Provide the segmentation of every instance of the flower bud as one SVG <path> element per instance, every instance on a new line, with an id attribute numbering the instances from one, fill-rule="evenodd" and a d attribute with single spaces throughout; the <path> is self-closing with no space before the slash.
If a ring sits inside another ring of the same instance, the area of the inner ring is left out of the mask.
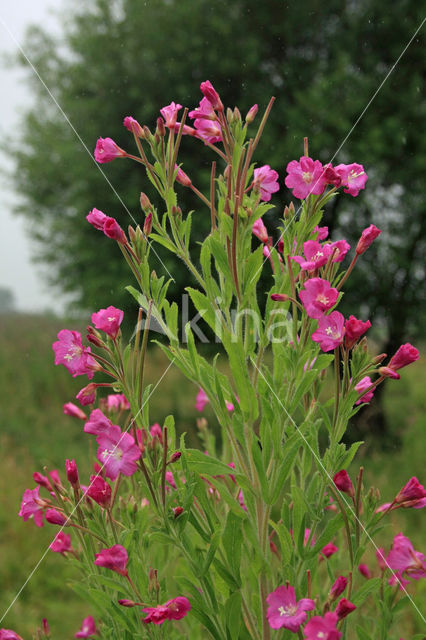
<path id="1" fill-rule="evenodd" d="M 174 516 L 175 519 L 180 516 L 183 512 L 183 508 L 180 506 L 178 506 L 172 509 Z"/>
<path id="2" fill-rule="evenodd" d="M 358 570 L 361 574 L 363 576 L 367 579 L 371 578 L 371 573 L 367 565 L 365 564 L 361 564 L 358 566 Z"/>
<path id="3" fill-rule="evenodd" d="M 257 114 L 258 110 L 258 105 L 256 104 L 254 104 L 250 109 L 247 114 L 245 120 L 247 124 L 251 124 L 254 120 Z"/>
<path id="4" fill-rule="evenodd" d="M 228 107 L 226 111 L 226 117 L 229 124 L 232 124 L 233 120 L 233 114 L 232 110 Z"/>
<path id="5" fill-rule="evenodd" d="M 150 212 L 146 217 L 144 223 L 143 232 L 145 236 L 149 236 L 152 230 L 152 213 Z"/>
<path id="6" fill-rule="evenodd" d="M 347 580 L 348 579 L 343 576 L 339 576 L 331 588 L 329 595 L 330 600 L 333 601 L 339 597 L 344 591 L 346 588 L 347 584 Z"/>
<path id="7" fill-rule="evenodd" d="M 115 219 L 111 217 L 107 217 L 107 218 L 104 224 L 103 230 L 105 235 L 111 239 L 115 240 L 121 244 L 127 244 L 127 240 L 126 236 L 124 232 L 118 223 Z"/>
<path id="8" fill-rule="evenodd" d="M 135 135 L 141 138 L 144 138 L 144 131 L 140 124 L 139 124 L 137 120 L 130 116 L 128 116 L 124 118 L 123 124 L 125 127 L 127 129 Z"/>
<path id="9" fill-rule="evenodd" d="M 95 346 L 101 348 L 105 346 L 105 344 L 102 339 L 101 336 L 98 331 L 96 331 L 91 325 L 87 325 L 87 340 Z"/>
<path id="10" fill-rule="evenodd" d="M 356 255 L 362 255 L 366 251 L 375 239 L 381 232 L 375 225 L 371 224 L 368 228 L 364 229 L 362 233 L 356 248 Z"/>
<path id="11" fill-rule="evenodd" d="M 379 364 L 387 357 L 387 353 L 383 353 L 376 356 L 372 359 L 372 364 L 375 365 Z"/>
<path id="12" fill-rule="evenodd" d="M 77 466 L 74 459 L 71 461 L 67 459 L 65 465 L 67 478 L 73 488 L 79 488 L 79 476 Z"/>
<path id="13" fill-rule="evenodd" d="M 64 515 L 55 509 L 47 509 L 45 513 L 45 518 L 47 522 L 61 526 L 65 526 L 68 524 L 67 519 Z"/>
<path id="14" fill-rule="evenodd" d="M 348 474 L 344 469 L 336 473 L 333 479 L 335 485 L 340 491 L 349 494 L 353 499 L 354 495 L 354 488 L 351 480 Z"/>
<path id="15" fill-rule="evenodd" d="M 157 133 L 160 137 L 164 137 L 166 133 L 165 125 L 164 121 L 162 117 L 158 117 L 157 120 L 156 135 Z"/>
<path id="16" fill-rule="evenodd" d="M 148 126 L 144 125 L 143 128 L 144 137 L 148 140 L 152 139 L 152 134 Z"/>
<path id="17" fill-rule="evenodd" d="M 182 455 L 180 451 L 177 451 L 173 453 L 168 462 L 168 464 L 172 464 L 178 460 L 180 459 L 181 455 Z"/>
<path id="18" fill-rule="evenodd" d="M 152 208 L 152 205 L 147 195 L 143 192 L 141 192 L 140 197 L 140 204 L 142 209 L 145 213 L 149 213 Z"/>
<path id="19" fill-rule="evenodd" d="M 128 599 L 119 599 L 118 602 L 121 606 L 128 607 L 133 607 L 137 606 L 138 603 Z"/>
<path id="20" fill-rule="evenodd" d="M 273 301 L 284 302 L 288 301 L 291 298 L 285 294 L 271 294 L 271 296 L 270 296 Z"/>
<path id="21" fill-rule="evenodd" d="M 344 618 L 357 608 L 355 605 L 345 598 L 342 598 L 339 602 L 337 606 L 335 611 L 337 615 L 339 620 L 341 620 Z"/>
<path id="22" fill-rule="evenodd" d="M 69 416 L 84 420 L 87 420 L 87 417 L 85 413 L 77 406 L 73 403 L 70 402 L 63 405 L 63 410 L 65 415 L 69 415 Z"/>

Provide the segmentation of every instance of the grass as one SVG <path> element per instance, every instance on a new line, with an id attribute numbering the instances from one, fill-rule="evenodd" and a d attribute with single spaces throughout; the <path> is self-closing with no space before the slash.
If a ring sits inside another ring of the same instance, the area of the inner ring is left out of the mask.
<path id="1" fill-rule="evenodd" d="M 82 423 L 63 414 L 62 405 L 71 400 L 85 383 L 84 378 L 73 379 L 63 367 L 54 367 L 51 344 L 60 328 L 79 328 L 75 323 L 48 317 L 15 315 L 0 317 L 0 458 L 1 462 L 0 487 L 0 618 L 45 552 L 54 535 L 53 528 L 46 526 L 38 530 L 33 523 L 23 523 L 17 514 L 24 489 L 33 487 L 32 473 L 45 467 L 56 468 L 64 475 L 64 458 L 75 458 L 84 479 L 90 471 L 86 438 L 82 431 Z M 390 500 L 412 474 L 421 478 L 424 467 L 424 435 L 426 424 L 426 398 L 422 386 L 426 365 L 424 360 L 403 371 L 400 382 L 388 381 L 384 400 L 391 433 L 400 436 L 401 444 L 393 450 L 382 452 L 377 448 L 360 455 L 350 472 L 355 475 L 361 463 L 365 466 L 366 484 L 381 488 L 383 502 Z M 0 626 L 17 629 L 23 636 L 30 637 L 44 616 L 48 619 L 55 637 L 72 637 L 84 617 L 92 613 L 69 589 L 68 584 L 75 576 L 62 556 L 48 552 Z M 186 380 L 176 367 L 169 367 L 164 355 L 154 348 L 148 354 L 146 379 L 155 383 L 166 373 L 151 398 L 151 422 L 162 422 L 168 414 L 173 413 L 180 433 L 187 432 L 191 444 L 196 445 L 196 419 L 199 415 L 194 408 L 197 389 Z M 381 544 L 400 531 L 409 536 L 417 549 L 421 548 L 420 513 L 414 510 L 400 510 L 391 514 L 388 527 L 379 540 Z M 400 635 L 406 639 L 419 629 L 418 616 L 410 609 L 401 621 Z M 419 606 L 426 589 L 416 584 L 410 591 Z M 374 566 L 374 554 L 372 550 L 367 553 L 369 565 Z M 207 407 L 206 418 L 214 420 Z"/>

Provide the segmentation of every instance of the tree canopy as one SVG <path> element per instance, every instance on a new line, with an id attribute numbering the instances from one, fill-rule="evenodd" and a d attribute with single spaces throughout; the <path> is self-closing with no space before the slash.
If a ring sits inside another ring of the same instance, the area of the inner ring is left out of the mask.
<path id="1" fill-rule="evenodd" d="M 272 93 L 277 98 L 257 156 L 258 164 L 267 163 L 280 172 L 282 189 L 273 199 L 280 211 L 292 196 L 284 187 L 285 164 L 303 153 L 303 136 L 309 136 L 311 157 L 326 161 L 363 163 L 369 176 L 366 192 L 355 200 L 336 198 L 325 219 L 336 238 L 344 236 L 354 243 L 364 227 L 373 222 L 384 231 L 373 249 L 366 253 L 351 279 L 351 305 L 345 311 L 372 318 L 383 328 L 389 350 L 419 332 L 424 308 L 423 269 L 425 209 L 421 183 L 425 172 L 424 136 L 419 135 L 425 120 L 422 98 L 423 52 L 418 32 L 392 72 L 394 64 L 422 22 L 421 4 L 404 0 L 390 6 L 382 0 L 332 0 L 327 3 L 310 0 L 286 3 L 281 0 L 187 1 L 183 0 L 90 0 L 67 9 L 63 16 L 63 34 L 57 40 L 40 27 L 29 30 L 24 49 L 60 106 L 61 112 L 39 80 L 28 72 L 36 100 L 28 108 L 15 139 L 16 185 L 25 202 L 20 208 L 36 241 L 38 258 L 48 264 L 50 283 L 75 296 L 75 306 L 94 309 L 110 304 L 111 291 L 122 291 L 120 302 L 124 308 L 132 303 L 123 287 L 128 281 L 114 243 L 101 239 L 84 218 L 93 206 L 117 218 L 124 229 L 134 219 L 142 221 L 138 195 L 142 189 L 150 195 L 148 183 L 137 164 L 121 160 L 96 169 L 91 156 L 97 137 L 112 137 L 120 146 L 131 148 L 132 141 L 121 122 L 129 114 L 153 129 L 160 108 L 173 100 L 193 109 L 200 102 L 199 83 L 210 78 L 226 105 L 237 105 L 244 114 L 254 102 L 264 109 Z M 196 158 L 192 141 L 184 140 L 180 161 L 202 190 L 208 184 L 209 151 L 201 146 Z M 194 223 L 205 229 L 209 212 L 182 188 L 182 209 L 195 208 Z M 168 255 L 160 255 L 176 279 L 176 294 L 181 286 L 180 271 Z M 267 215 L 266 222 L 273 230 L 274 212 Z"/>

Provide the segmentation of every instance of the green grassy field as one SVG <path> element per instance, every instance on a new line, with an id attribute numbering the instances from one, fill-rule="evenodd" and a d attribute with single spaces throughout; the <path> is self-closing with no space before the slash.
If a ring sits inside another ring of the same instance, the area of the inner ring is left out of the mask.
<path id="1" fill-rule="evenodd" d="M 43 559 L 0 627 L 15 628 L 25 637 L 29 637 L 44 616 L 48 619 L 55 638 L 71 638 L 78 628 L 82 618 L 91 613 L 66 585 L 73 576 L 63 557 L 46 550 L 53 537 L 53 528 L 37 529 L 32 522 L 23 523 L 17 514 L 24 488 L 33 488 L 32 472 L 46 467 L 59 469 L 62 474 L 65 458 L 76 458 L 82 478 L 89 472 L 87 441 L 82 430 L 82 423 L 63 414 L 62 405 L 72 399 L 85 382 L 83 378 L 72 379 L 64 367 L 54 367 L 51 344 L 60 328 L 76 328 L 77 323 L 37 316 L 0 316 L 0 458 L 1 462 L 0 487 L 0 617 L 9 606 L 33 569 Z M 389 381 L 385 396 L 385 405 L 391 433 L 399 435 L 402 444 L 384 453 L 377 447 L 366 456 L 361 453 L 354 468 L 364 464 L 367 484 L 379 487 L 384 502 L 390 500 L 411 475 L 417 475 L 421 481 L 424 467 L 424 436 L 426 424 L 426 400 L 422 382 L 426 369 L 426 362 L 422 360 L 404 371 L 399 382 Z M 156 348 L 149 352 L 146 379 L 155 384 L 165 374 L 151 400 L 151 422 L 161 422 L 166 415 L 174 413 L 179 432 L 186 432 L 195 445 L 195 423 L 198 416 L 194 406 L 197 389 L 186 380 L 175 367 L 168 368 L 168 362 Z M 389 539 L 400 531 L 409 536 L 417 549 L 422 548 L 419 511 L 406 510 L 392 514 L 383 537 Z M 415 611 L 409 610 L 401 623 L 401 635 L 407 640 L 415 630 L 419 630 Z M 426 588 L 418 585 L 409 593 L 417 591 L 415 600 L 419 607 Z"/>

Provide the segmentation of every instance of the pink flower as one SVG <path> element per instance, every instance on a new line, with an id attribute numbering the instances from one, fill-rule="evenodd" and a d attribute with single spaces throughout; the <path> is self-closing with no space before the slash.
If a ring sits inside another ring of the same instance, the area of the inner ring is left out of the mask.
<path id="1" fill-rule="evenodd" d="M 100 553 L 95 554 L 96 558 L 94 564 L 98 566 L 107 568 L 125 577 L 128 573 L 126 568 L 128 561 L 128 554 L 126 550 L 123 546 L 117 544 L 109 548 L 100 550 Z"/>
<path id="2" fill-rule="evenodd" d="M 36 483 L 42 487 L 46 488 L 49 492 L 55 495 L 53 491 L 52 485 L 47 477 L 38 472 L 34 472 L 33 474 L 33 478 Z"/>
<path id="3" fill-rule="evenodd" d="M 153 440 L 156 439 L 162 444 L 163 442 L 163 432 L 161 426 L 157 423 L 153 423 L 155 424 L 150 427 L 150 434 Z"/>
<path id="4" fill-rule="evenodd" d="M 74 486 L 78 486 L 79 482 L 79 478 L 78 469 L 74 459 L 71 461 L 67 459 L 65 464 L 67 479 L 73 487 Z"/>
<path id="5" fill-rule="evenodd" d="M 89 419 L 86 423 L 84 427 L 84 432 L 90 434 L 99 435 L 108 432 L 113 425 L 110 419 L 105 416 L 100 409 L 94 409 L 91 413 Z"/>
<path id="6" fill-rule="evenodd" d="M 65 415 L 67 415 L 84 420 L 88 419 L 87 418 L 86 414 L 76 405 L 70 402 L 63 405 L 63 410 Z"/>
<path id="7" fill-rule="evenodd" d="M 93 404 L 95 400 L 96 396 L 97 384 L 93 383 L 89 383 L 86 387 L 82 388 L 77 394 L 76 397 L 80 402 L 82 406 Z"/>
<path id="8" fill-rule="evenodd" d="M 316 616 L 310 619 L 304 629 L 305 638 L 308 640 L 338 640 L 342 637 L 342 633 L 338 631 L 336 626 L 339 618 L 335 612 L 327 612 L 324 617 Z"/>
<path id="9" fill-rule="evenodd" d="M 410 507 L 418 509 L 426 506 L 426 491 L 423 486 L 416 477 L 412 477 L 400 491 L 393 501 L 401 507 L 408 508 Z"/>
<path id="10" fill-rule="evenodd" d="M 419 358 L 419 351 L 413 346 L 409 343 L 400 346 L 396 353 L 392 357 L 388 367 L 394 371 L 404 367 L 418 360 Z"/>
<path id="11" fill-rule="evenodd" d="M 392 547 L 387 557 L 387 563 L 390 568 L 398 573 L 399 576 L 405 573 L 407 578 L 411 578 L 417 580 L 426 576 L 426 559 L 423 553 L 415 551 L 411 541 L 400 533 L 394 537 Z"/>
<path id="12" fill-rule="evenodd" d="M 166 126 L 170 129 L 174 129 L 177 120 L 177 116 L 178 112 L 183 106 L 173 102 L 159 110 L 165 121 Z"/>
<path id="13" fill-rule="evenodd" d="M 213 86 L 209 80 L 201 83 L 200 87 L 201 91 L 205 97 L 210 103 L 212 107 L 216 110 L 223 111 L 224 108 L 219 96 L 218 92 L 215 90 Z"/>
<path id="14" fill-rule="evenodd" d="M 142 609 L 143 612 L 148 614 L 143 621 L 146 624 L 152 623 L 157 625 L 161 624 L 166 620 L 179 620 L 186 616 L 191 609 L 191 605 L 189 601 L 186 597 L 181 596 L 168 601 L 162 605 L 157 605 L 157 607 L 149 607 Z"/>
<path id="15" fill-rule="evenodd" d="M 61 513 L 55 509 L 47 509 L 45 513 L 45 520 L 51 524 L 54 524 L 62 527 L 67 525 L 68 521 L 68 519 Z"/>
<path id="16" fill-rule="evenodd" d="M 356 406 L 362 403 L 369 403 L 373 397 L 376 386 L 372 387 L 372 381 L 369 376 L 364 376 L 361 380 L 356 386 L 355 384 L 355 389 L 358 393 L 360 395 L 359 399 L 355 403 Z M 368 389 L 371 389 L 367 393 L 363 393 Z"/>
<path id="17" fill-rule="evenodd" d="M 177 169 L 176 181 L 180 184 L 186 187 L 190 187 L 192 184 L 192 182 L 188 175 L 180 168 L 179 169 L 176 164 L 175 169 Z"/>
<path id="18" fill-rule="evenodd" d="M 26 489 L 24 492 L 19 513 L 19 516 L 23 517 L 24 522 L 33 517 L 35 525 L 41 528 L 43 525 L 43 508 L 49 505 L 40 496 L 40 487 L 38 486 L 32 490 Z"/>
<path id="19" fill-rule="evenodd" d="M 313 233 L 317 233 L 317 241 L 321 241 L 326 239 L 328 236 L 328 228 L 327 226 L 319 227 L 318 225 L 314 228 Z"/>
<path id="20" fill-rule="evenodd" d="M 333 555 L 338 551 L 338 547 L 332 543 L 330 542 L 321 549 L 320 553 L 327 559 Z"/>
<path id="21" fill-rule="evenodd" d="M 109 412 L 114 412 L 128 410 L 130 409 L 130 405 L 124 394 L 109 394 L 106 399 L 106 407 Z"/>
<path id="22" fill-rule="evenodd" d="M 333 481 L 336 487 L 342 492 L 346 493 L 352 497 L 354 496 L 354 488 L 351 480 L 346 470 L 341 470 L 334 475 Z"/>
<path id="23" fill-rule="evenodd" d="M 63 555 L 71 550 L 71 536 L 63 533 L 61 530 L 55 537 L 54 541 L 50 544 L 49 548 L 54 552 L 60 553 Z"/>
<path id="24" fill-rule="evenodd" d="M 210 121 L 203 119 L 198 119 L 194 121 L 194 125 L 196 129 L 196 136 L 208 143 L 213 144 L 222 140 L 222 131 L 220 125 L 216 122 Z"/>
<path id="25" fill-rule="evenodd" d="M 0 640 L 23 640 L 21 636 L 20 636 L 15 632 L 13 630 L 7 629 L 2 628 L 1 630 L 0 628 Z"/>
<path id="26" fill-rule="evenodd" d="M 342 598 L 339 602 L 335 610 L 335 612 L 337 615 L 339 620 L 343 619 L 353 611 L 357 608 L 354 604 L 347 599 L 346 598 Z"/>
<path id="27" fill-rule="evenodd" d="M 335 288 L 331 288 L 330 283 L 326 280 L 319 278 L 311 278 L 304 283 L 305 289 L 299 292 L 299 296 L 308 315 L 311 318 L 319 319 L 323 316 L 324 312 L 332 308 L 336 303 L 339 296 L 339 291 Z"/>
<path id="28" fill-rule="evenodd" d="M 257 114 L 258 110 L 258 104 L 254 104 L 249 110 L 246 116 L 245 121 L 247 124 L 251 124 L 254 120 Z"/>
<path id="29" fill-rule="evenodd" d="M 90 347 L 83 347 L 80 333 L 76 331 L 72 331 L 64 329 L 57 334 L 58 340 L 51 345 L 55 353 L 55 365 L 63 364 L 74 377 L 81 375 L 87 375 L 89 379 L 93 378 L 94 371 L 100 367 L 91 355 Z"/>
<path id="30" fill-rule="evenodd" d="M 333 255 L 332 262 L 334 263 L 343 261 L 347 253 L 350 249 L 350 246 L 345 239 L 330 243 L 331 252 Z"/>
<path id="31" fill-rule="evenodd" d="M 366 174 L 362 165 L 355 163 L 349 165 L 341 164 L 334 168 L 335 172 L 341 177 L 341 185 L 345 187 L 344 192 L 349 194 L 354 197 L 358 195 L 360 190 L 365 189 L 365 184 L 368 178 L 367 174 Z"/>
<path id="32" fill-rule="evenodd" d="M 330 599 L 333 600 L 337 599 L 345 590 L 347 585 L 347 578 L 343 576 L 339 576 L 336 580 L 331 588 L 329 596 Z"/>
<path id="33" fill-rule="evenodd" d="M 98 633 L 96 627 L 95 622 L 92 616 L 88 616 L 83 620 L 81 630 L 76 633 L 74 637 L 77 638 L 87 638 Z"/>
<path id="34" fill-rule="evenodd" d="M 292 256 L 292 260 L 296 261 L 300 266 L 302 270 L 312 271 L 321 267 L 326 264 L 332 252 L 330 244 L 321 245 L 318 241 L 306 241 L 303 246 L 303 252 L 305 257 L 299 256 Z"/>
<path id="35" fill-rule="evenodd" d="M 368 566 L 365 564 L 360 564 L 358 567 L 359 572 L 367 579 L 370 579 L 371 577 L 371 573 Z"/>
<path id="36" fill-rule="evenodd" d="M 174 479 L 173 473 L 170 471 L 166 471 L 165 478 L 166 482 L 175 490 L 177 489 L 177 486 Z"/>
<path id="37" fill-rule="evenodd" d="M 97 453 L 97 457 L 100 462 L 104 464 L 105 475 L 112 480 L 116 479 L 119 473 L 121 473 L 126 476 L 132 476 L 137 470 L 136 461 L 140 458 L 141 454 L 140 450 L 136 444 L 134 438 L 128 433 L 124 432 L 116 425 L 112 425 L 109 431 L 101 434 L 97 438 L 97 442 L 99 446 Z"/>
<path id="38" fill-rule="evenodd" d="M 123 311 L 112 306 L 110 306 L 105 309 L 101 309 L 96 313 L 92 313 L 91 320 L 96 329 L 103 331 L 114 339 L 117 337 L 124 315 Z"/>
<path id="39" fill-rule="evenodd" d="M 109 507 L 111 499 L 111 487 L 101 476 L 97 475 L 91 475 L 90 478 L 90 483 L 88 487 L 85 492 L 85 494 L 96 502 L 96 503 L 105 508 Z"/>
<path id="40" fill-rule="evenodd" d="M 123 124 L 127 130 L 131 132 L 135 135 L 142 138 L 144 137 L 144 133 L 142 128 L 140 124 L 139 124 L 137 120 L 130 116 L 126 116 L 123 121 Z"/>
<path id="41" fill-rule="evenodd" d="M 299 162 L 295 160 L 291 161 L 287 166 L 286 170 L 288 174 L 285 180 L 286 186 L 293 190 L 293 195 L 297 198 L 304 199 L 311 193 L 317 195 L 323 193 L 326 185 L 323 166 L 320 161 L 311 159 L 310 157 L 302 156 Z"/>
<path id="42" fill-rule="evenodd" d="M 267 596 L 266 600 L 269 606 L 267 612 L 267 618 L 270 627 L 274 629 L 284 628 L 296 633 L 307 618 L 306 612 L 315 609 L 315 602 L 310 599 L 302 599 L 296 602 L 295 589 L 291 586 L 280 586 Z"/>
<path id="43" fill-rule="evenodd" d="M 96 147 L 94 153 L 95 160 L 99 163 L 104 163 L 109 162 L 117 158 L 122 157 L 126 157 L 127 153 L 122 149 L 110 138 L 100 138 L 97 140 Z"/>
<path id="44" fill-rule="evenodd" d="M 103 231 L 105 235 L 111 239 L 115 240 L 121 244 L 127 244 L 127 240 L 126 236 L 124 232 L 118 223 L 115 219 L 111 217 L 107 217 L 104 223 Z"/>
<path id="45" fill-rule="evenodd" d="M 328 164 L 324 165 L 324 179 L 326 183 L 327 184 L 331 184 L 336 187 L 342 186 L 341 185 L 341 178 L 340 176 L 332 166 L 329 162 Z"/>
<path id="46" fill-rule="evenodd" d="M 362 255 L 366 251 L 376 238 L 382 232 L 375 225 L 371 224 L 368 228 L 364 229 L 359 240 L 357 245 L 356 250 L 357 255 Z"/>
<path id="47" fill-rule="evenodd" d="M 97 209 L 93 208 L 86 217 L 87 220 L 95 229 L 103 231 L 105 222 L 108 217 L 104 213 Z"/>
<path id="48" fill-rule="evenodd" d="M 199 120 L 205 119 L 206 120 L 216 121 L 217 117 L 216 113 L 208 99 L 205 96 L 200 102 L 197 108 L 189 112 L 188 116 L 192 119 Z"/>
<path id="49" fill-rule="evenodd" d="M 336 348 L 343 342 L 344 332 L 344 317 L 339 311 L 333 311 L 330 315 L 321 317 L 318 321 L 318 329 L 312 333 L 312 340 L 320 344 L 321 349 L 326 352 Z"/>
<path id="50" fill-rule="evenodd" d="M 346 320 L 345 325 L 345 347 L 349 349 L 353 348 L 358 339 L 371 327 L 371 323 L 368 319 L 366 322 L 359 320 L 354 316 L 350 315 L 349 319 Z"/>
<path id="51" fill-rule="evenodd" d="M 202 388 L 200 388 L 196 398 L 196 402 L 195 407 L 197 411 L 202 412 L 204 408 L 209 402 L 208 396 L 207 396 Z"/>
<path id="52" fill-rule="evenodd" d="M 278 173 L 274 170 L 272 170 L 268 164 L 254 170 L 253 190 L 260 191 L 261 195 L 261 201 L 271 201 L 271 195 L 279 190 L 278 177 Z"/>
<path id="53" fill-rule="evenodd" d="M 269 238 L 267 230 L 261 218 L 255 221 L 252 228 L 252 232 L 261 242 L 266 243 L 268 242 Z"/>
<path id="54" fill-rule="evenodd" d="M 381 376 L 388 377 L 392 379 L 400 379 L 401 376 L 395 371 L 389 367 L 387 366 L 383 366 L 378 369 L 378 371 Z"/>

